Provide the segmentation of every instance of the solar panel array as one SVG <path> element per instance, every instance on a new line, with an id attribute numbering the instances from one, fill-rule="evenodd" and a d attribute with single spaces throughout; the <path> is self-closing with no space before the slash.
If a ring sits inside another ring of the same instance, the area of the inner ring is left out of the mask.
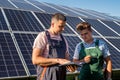
<path id="1" fill-rule="evenodd" d="M 52 14 L 56 12 L 60 12 L 66 14 L 67 19 L 67 23 L 64 31 L 63 34 L 67 40 L 69 45 L 69 49 L 71 60 L 74 53 L 74 50 L 77 43 L 81 42 L 81 39 L 76 31 L 75 27 L 79 22 L 86 21 L 90 23 L 91 23 L 93 31 L 93 36 L 96 38 L 102 39 L 106 41 L 110 50 L 112 56 L 111 56 L 113 64 L 113 69 L 120 69 L 120 57 L 119 59 L 120 53 L 120 45 L 119 47 L 120 41 L 120 23 L 118 19 L 114 20 L 115 19 L 109 19 L 107 16 L 106 19 L 102 19 L 97 17 L 99 15 L 93 15 L 98 12 L 94 12 L 93 14 L 88 15 L 89 10 L 84 10 L 76 8 L 71 8 L 63 6 L 60 6 L 46 3 L 42 3 L 35 1 L 29 0 L 3 0 L 5 1 L 0 1 L 0 7 L 1 5 L 0 12 L 0 79 L 9 78 L 19 77 L 23 77 L 36 76 L 36 66 L 32 64 L 31 58 L 33 42 L 39 32 L 43 31 L 49 28 Z M 101 13 L 98 14 L 101 15 Z M 75 11 L 70 11 L 73 10 Z"/>

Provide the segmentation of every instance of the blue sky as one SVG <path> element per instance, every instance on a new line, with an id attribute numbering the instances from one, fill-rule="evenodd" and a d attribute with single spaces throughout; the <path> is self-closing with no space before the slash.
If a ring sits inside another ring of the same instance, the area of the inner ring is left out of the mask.
<path id="1" fill-rule="evenodd" d="M 59 5 L 63 5 L 71 7 L 76 7 L 84 9 L 88 9 L 93 10 L 100 12 L 106 13 L 112 16 L 119 16 L 120 18 L 120 0 L 38 0 L 36 1 L 42 2 L 46 2 L 55 4 Z"/>

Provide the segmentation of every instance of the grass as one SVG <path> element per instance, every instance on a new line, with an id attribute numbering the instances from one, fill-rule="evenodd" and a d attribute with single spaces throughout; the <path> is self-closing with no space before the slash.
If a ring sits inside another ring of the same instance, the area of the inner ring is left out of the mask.
<path id="1" fill-rule="evenodd" d="M 120 80 L 120 70 L 116 70 L 112 72 L 112 80 Z M 36 77 L 28 77 L 26 78 L 21 78 L 11 79 L 13 78 L 9 79 L 2 79 L 5 80 L 36 80 Z M 65 80 L 75 80 L 75 78 L 73 78 L 79 74 L 77 73 L 73 74 L 67 74 L 67 79 Z M 1 78 L 0 80 L 2 80 Z"/>

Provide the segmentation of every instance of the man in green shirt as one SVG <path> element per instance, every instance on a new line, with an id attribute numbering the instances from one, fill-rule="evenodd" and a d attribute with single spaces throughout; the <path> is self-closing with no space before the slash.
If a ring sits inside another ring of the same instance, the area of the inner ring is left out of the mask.
<path id="1" fill-rule="evenodd" d="M 105 80 L 104 75 L 102 69 L 103 71 L 103 65 L 105 60 L 106 65 L 106 69 L 107 73 L 106 72 L 107 78 L 107 80 L 111 80 L 112 62 L 111 64 L 110 54 L 109 50 L 106 44 L 103 40 L 93 38 L 92 35 L 92 31 L 91 26 L 90 24 L 86 22 L 81 22 L 83 23 L 79 23 L 76 28 L 77 28 L 77 30 L 80 34 L 80 35 L 83 40 L 83 41 L 77 44 L 73 58 L 73 61 L 78 63 L 82 62 L 84 63 L 80 71 L 79 79 L 82 80 Z"/>

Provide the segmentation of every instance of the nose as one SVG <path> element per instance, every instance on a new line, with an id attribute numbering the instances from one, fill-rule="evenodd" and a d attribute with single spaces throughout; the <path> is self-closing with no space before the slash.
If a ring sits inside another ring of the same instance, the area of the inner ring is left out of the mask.
<path id="1" fill-rule="evenodd" d="M 83 35 L 80 36 L 84 39 L 85 37 L 86 39 L 86 35 L 83 34 Z"/>
<path id="2" fill-rule="evenodd" d="M 62 31 L 64 31 L 64 27 L 63 26 Z"/>

